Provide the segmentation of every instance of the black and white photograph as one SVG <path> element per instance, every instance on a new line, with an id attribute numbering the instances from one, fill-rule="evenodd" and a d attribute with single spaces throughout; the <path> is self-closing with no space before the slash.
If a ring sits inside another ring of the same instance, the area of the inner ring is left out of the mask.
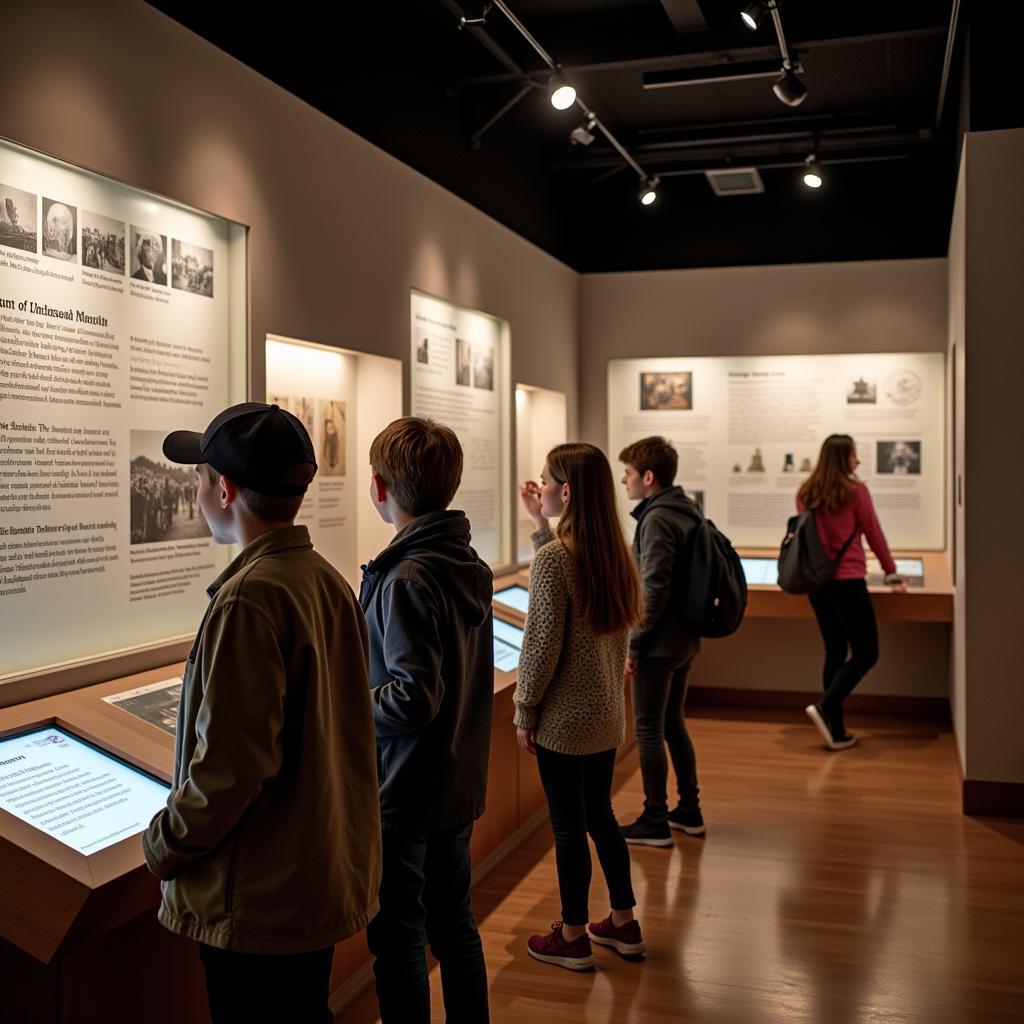
<path id="1" fill-rule="evenodd" d="M 456 356 L 455 383 L 460 386 L 472 387 L 472 376 L 473 346 L 469 341 L 456 337 Z"/>
<path id="2" fill-rule="evenodd" d="M 78 249 L 77 244 L 78 212 L 76 207 L 59 201 L 44 197 L 42 201 L 42 253 L 48 256 L 67 262 L 77 262 Z"/>
<path id="3" fill-rule="evenodd" d="M 878 441 L 876 452 L 876 473 L 884 475 L 921 475 L 921 441 Z"/>
<path id="4" fill-rule="evenodd" d="M 417 345 L 416 354 L 417 363 L 428 365 L 430 361 L 429 356 L 429 338 L 423 338 L 421 342 Z"/>
<path id="5" fill-rule="evenodd" d="M 861 376 L 847 384 L 846 401 L 848 405 L 861 404 L 877 405 L 877 381 Z"/>
<path id="6" fill-rule="evenodd" d="M 692 371 L 666 373 L 640 372 L 640 411 L 684 411 L 693 409 Z"/>
<path id="7" fill-rule="evenodd" d="M 172 243 L 172 288 L 212 298 L 214 285 L 213 250 L 174 239 Z"/>
<path id="8" fill-rule="evenodd" d="M 320 400 L 319 407 L 318 422 L 321 427 L 317 457 L 320 475 L 330 477 L 346 476 L 346 403 L 334 400 Z"/>
<path id="9" fill-rule="evenodd" d="M 473 368 L 473 388 L 490 391 L 494 391 L 494 350 L 483 345 L 474 345 L 472 349 L 473 356 L 472 360 Z"/>
<path id="10" fill-rule="evenodd" d="M 266 400 L 268 404 L 277 406 L 286 411 L 291 411 L 291 400 L 288 395 L 274 394 L 268 394 Z"/>
<path id="11" fill-rule="evenodd" d="M 0 183 L 0 245 L 33 253 L 37 253 L 37 195 Z"/>
<path id="12" fill-rule="evenodd" d="M 82 214 L 82 266 L 122 276 L 125 272 L 126 262 L 126 232 L 124 223 L 83 209 Z"/>
<path id="13" fill-rule="evenodd" d="M 162 446 L 166 431 L 132 430 L 130 440 L 130 543 L 134 545 L 209 537 L 210 533 L 198 503 L 198 478 L 194 467 L 169 463 L 163 455 Z"/>
<path id="14" fill-rule="evenodd" d="M 133 225 L 131 229 L 131 277 L 136 280 L 148 282 L 159 285 L 167 285 L 166 267 L 167 251 L 167 236 Z"/>
<path id="15" fill-rule="evenodd" d="M 291 401 L 291 406 L 289 410 L 303 423 L 311 439 L 315 439 L 316 402 L 313 398 L 302 396 L 292 396 Z"/>

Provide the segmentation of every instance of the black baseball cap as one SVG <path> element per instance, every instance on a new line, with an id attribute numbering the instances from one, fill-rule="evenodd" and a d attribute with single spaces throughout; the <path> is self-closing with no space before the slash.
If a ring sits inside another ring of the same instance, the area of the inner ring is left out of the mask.
<path id="1" fill-rule="evenodd" d="M 276 405 L 248 402 L 230 407 L 217 415 L 202 434 L 192 431 L 174 431 L 163 441 L 163 452 L 166 458 L 175 463 L 190 465 L 206 463 L 238 485 L 264 494 L 276 496 L 294 496 L 304 494 L 317 469 L 313 444 L 305 427 L 297 417 Z"/>

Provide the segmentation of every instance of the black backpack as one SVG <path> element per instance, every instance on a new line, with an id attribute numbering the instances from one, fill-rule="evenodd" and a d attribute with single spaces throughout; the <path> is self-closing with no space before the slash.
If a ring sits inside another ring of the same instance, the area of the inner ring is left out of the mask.
<path id="1" fill-rule="evenodd" d="M 805 510 L 788 520 L 786 535 L 782 542 L 778 559 L 778 584 L 784 591 L 794 594 L 809 594 L 819 589 L 833 577 L 842 558 L 859 533 L 859 524 L 833 559 L 829 559 L 819 538 L 813 510 Z"/>
<path id="2" fill-rule="evenodd" d="M 684 601 L 684 628 L 693 635 L 710 638 L 725 637 L 735 632 L 742 622 L 747 602 L 747 584 L 740 560 L 729 539 L 716 528 L 713 522 L 703 516 L 695 504 L 691 514 L 697 523 L 685 548 L 689 561 L 686 591 Z"/>

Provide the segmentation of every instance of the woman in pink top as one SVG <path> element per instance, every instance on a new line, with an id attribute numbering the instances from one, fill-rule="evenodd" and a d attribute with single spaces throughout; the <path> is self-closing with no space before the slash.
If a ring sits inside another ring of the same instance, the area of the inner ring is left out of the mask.
<path id="1" fill-rule="evenodd" d="M 899 589 L 903 586 L 876 515 L 868 488 L 854 476 L 859 463 L 853 439 L 847 435 L 831 435 L 823 443 L 816 468 L 797 492 L 797 509 L 813 509 L 818 534 L 827 555 L 834 559 L 846 545 L 833 579 L 809 596 L 825 646 L 822 699 L 805 710 L 822 735 L 829 749 L 838 750 L 853 746 L 857 739 L 845 730 L 842 703 L 879 659 L 877 626 L 866 582 L 866 558 L 860 536 L 864 535 L 886 574 L 885 583 Z"/>

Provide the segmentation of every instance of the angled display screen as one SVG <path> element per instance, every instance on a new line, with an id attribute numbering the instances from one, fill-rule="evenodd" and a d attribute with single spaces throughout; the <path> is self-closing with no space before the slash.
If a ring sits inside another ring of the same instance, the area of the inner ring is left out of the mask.
<path id="1" fill-rule="evenodd" d="M 506 606 L 526 614 L 528 610 L 529 591 L 518 584 L 495 592 L 494 600 Z"/>
<path id="2" fill-rule="evenodd" d="M 513 625 L 496 618 L 494 620 L 494 634 L 495 638 L 500 640 L 516 649 L 518 652 L 521 648 L 524 632 L 522 628 Z"/>
<path id="3" fill-rule="evenodd" d="M 494 667 L 506 672 L 514 672 L 518 666 L 519 656 L 519 650 L 495 637 L 493 644 L 494 649 L 493 656 Z"/>
<path id="4" fill-rule="evenodd" d="M 776 585 L 778 581 L 778 574 L 777 561 L 772 558 L 740 558 L 741 564 L 748 585 L 756 584 L 763 585 Z"/>
<path id="5" fill-rule="evenodd" d="M 171 788 L 109 754 L 53 726 L 0 740 L 0 808 L 80 853 L 89 856 L 124 839 L 142 832 L 156 813 L 164 807 Z"/>

